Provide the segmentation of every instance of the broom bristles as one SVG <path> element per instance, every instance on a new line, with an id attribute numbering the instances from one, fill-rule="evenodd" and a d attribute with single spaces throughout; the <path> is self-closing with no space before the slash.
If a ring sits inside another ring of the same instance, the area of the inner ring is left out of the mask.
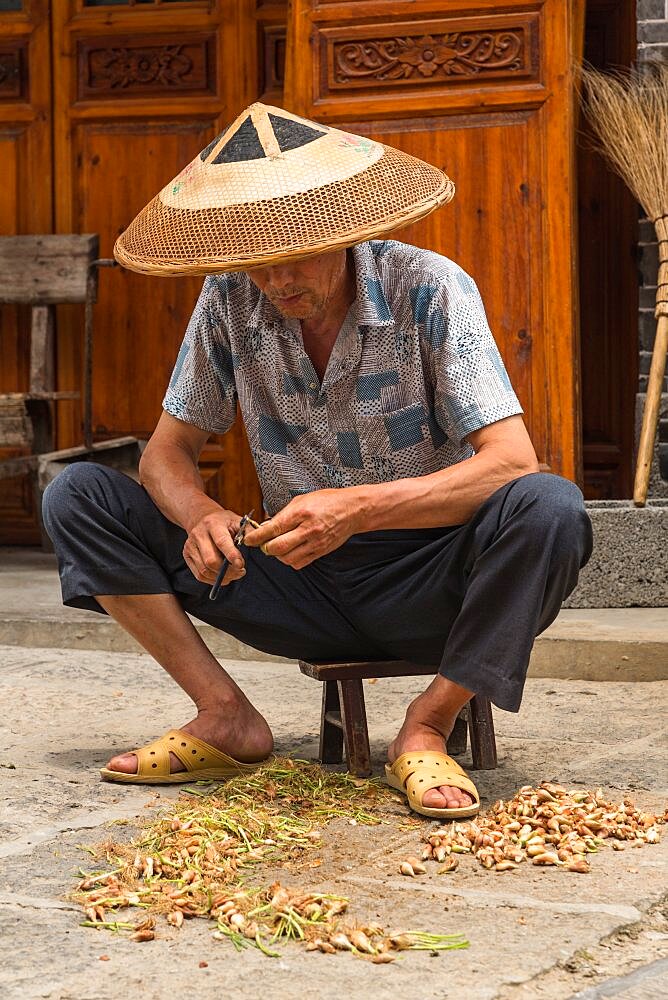
<path id="1" fill-rule="evenodd" d="M 615 170 L 624 180 L 650 219 L 654 220 L 668 213 L 668 63 L 651 63 L 643 70 L 613 73 L 604 73 L 591 69 L 583 69 L 581 73 L 585 90 L 584 111 L 598 141 L 598 146 Z"/>

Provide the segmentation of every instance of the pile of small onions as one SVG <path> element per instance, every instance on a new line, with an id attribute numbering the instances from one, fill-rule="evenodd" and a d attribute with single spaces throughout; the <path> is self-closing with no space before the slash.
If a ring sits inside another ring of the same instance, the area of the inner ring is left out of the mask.
<path id="1" fill-rule="evenodd" d="M 524 786 L 511 800 L 497 800 L 486 814 L 464 823 L 453 823 L 428 832 L 423 839 L 425 843 L 421 858 L 409 857 L 400 863 L 400 874 L 412 877 L 427 873 L 425 862 L 433 860 L 443 866 L 439 874 L 457 870 L 460 855 L 473 855 L 484 868 L 500 872 L 516 871 L 523 862 L 530 861 L 537 866 L 554 867 L 582 874 L 590 872 L 588 856 L 597 852 L 607 839 L 618 852 L 626 847 L 658 843 L 660 839 L 659 824 L 667 822 L 668 817 L 639 811 L 628 797 L 618 805 L 606 800 L 602 791 L 568 790 L 559 784 L 544 781 L 538 787 Z"/>

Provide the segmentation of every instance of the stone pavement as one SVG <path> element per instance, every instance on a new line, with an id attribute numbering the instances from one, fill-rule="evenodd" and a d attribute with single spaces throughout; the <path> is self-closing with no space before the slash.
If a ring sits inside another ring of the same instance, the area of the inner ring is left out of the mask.
<path id="1" fill-rule="evenodd" d="M 395 926 L 466 934 L 472 946 L 465 952 L 409 954 L 389 966 L 375 966 L 345 954 L 324 957 L 286 946 L 280 959 L 267 959 L 252 948 L 237 955 L 228 943 L 212 940 L 210 923 L 190 920 L 180 932 L 163 925 L 157 940 L 145 945 L 79 926 L 80 912 L 65 899 L 78 867 L 90 860 L 79 846 L 132 832 L 124 823 L 177 796 L 174 789 L 153 790 L 98 782 L 97 768 L 122 749 L 139 745 L 191 717 L 188 700 L 145 654 L 0 645 L 0 858 L 0 996 L 5 1000 L 101 1000 L 134 995 L 150 1000 L 175 996 L 263 998 L 389 998 L 497 1000 L 599 1000 L 613 996 L 622 1000 L 666 996 L 668 941 L 668 834 L 659 845 L 594 855 L 590 876 L 522 865 L 516 873 L 488 873 L 466 858 L 453 876 L 426 875 L 413 880 L 398 876 L 398 861 L 416 849 L 420 833 L 399 827 L 405 807 L 397 805 L 397 824 L 386 827 L 334 826 L 327 829 L 319 868 L 284 878 L 351 897 L 351 915 Z M 665 752 L 666 682 L 602 682 L 533 677 L 519 716 L 496 712 L 500 768 L 475 775 L 485 804 L 511 795 L 522 785 L 552 778 L 571 786 L 598 787 L 618 799 L 628 790 L 644 809 L 663 809 L 668 789 Z M 224 663 L 270 720 L 279 752 L 316 759 L 321 687 L 286 663 L 248 661 Z M 425 679 L 388 679 L 366 686 L 367 704 L 375 769 L 380 772 L 386 744 L 398 728 L 407 702 L 421 689 Z"/>

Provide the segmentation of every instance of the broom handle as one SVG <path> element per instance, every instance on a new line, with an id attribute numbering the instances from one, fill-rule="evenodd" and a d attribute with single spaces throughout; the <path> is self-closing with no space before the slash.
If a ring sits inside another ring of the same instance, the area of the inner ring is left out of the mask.
<path id="1" fill-rule="evenodd" d="M 658 320 L 649 375 L 639 443 L 634 488 L 634 504 L 639 507 L 645 506 L 648 492 L 650 473 L 660 409 L 663 381 L 666 368 L 666 357 L 668 350 L 668 221 L 665 216 L 655 222 L 659 244 L 659 272 L 657 282 L 657 298 L 656 315 Z"/>
<path id="2" fill-rule="evenodd" d="M 648 382 L 639 445 L 634 488 L 634 505 L 642 507 L 646 503 L 661 399 L 661 394 L 666 364 L 666 354 L 668 350 L 668 314 L 659 317 Z"/>

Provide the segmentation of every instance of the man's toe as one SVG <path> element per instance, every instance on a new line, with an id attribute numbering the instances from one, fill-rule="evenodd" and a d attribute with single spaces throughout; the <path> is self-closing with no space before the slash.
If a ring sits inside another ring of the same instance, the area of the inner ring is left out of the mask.
<path id="1" fill-rule="evenodd" d="M 135 754 L 122 754 L 111 759 L 107 765 L 108 770 L 131 774 L 137 773 L 137 758 Z"/>
<path id="2" fill-rule="evenodd" d="M 471 805 L 473 800 L 467 793 L 450 786 L 441 786 L 438 788 L 433 788 L 424 793 L 423 805 L 429 808 L 463 808 Z"/>
<path id="3" fill-rule="evenodd" d="M 129 774 L 136 774 L 138 765 L 137 762 L 137 756 L 133 753 L 127 753 L 112 758 L 106 768 L 111 771 L 116 771 Z M 172 753 L 170 753 L 170 773 L 174 773 L 185 770 L 183 763 Z"/>

